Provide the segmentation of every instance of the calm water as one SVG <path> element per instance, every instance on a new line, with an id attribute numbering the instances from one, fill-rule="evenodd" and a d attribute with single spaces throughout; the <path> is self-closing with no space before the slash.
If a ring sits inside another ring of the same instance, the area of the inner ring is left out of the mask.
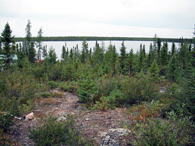
<path id="1" fill-rule="evenodd" d="M 59 42 L 55 41 L 57 42 L 43 42 L 43 45 L 47 45 L 47 49 L 48 51 L 50 47 L 54 48 L 57 55 L 58 59 L 61 59 L 62 47 L 65 43 L 69 50 L 69 52 L 71 48 L 76 47 L 77 43 L 80 51 L 82 50 L 82 41 L 75 41 L 63 42 Z M 153 42 L 143 41 L 125 41 L 126 51 L 128 54 L 132 48 L 133 49 L 135 54 L 140 48 L 140 44 L 145 44 L 145 48 L 147 53 L 149 50 L 150 43 L 154 43 Z M 120 53 L 120 50 L 122 41 L 98 41 L 101 47 L 104 46 L 105 50 L 108 49 L 110 43 L 116 47 L 118 53 Z M 89 50 L 91 47 L 92 49 L 92 51 L 95 46 L 96 41 L 87 41 Z M 168 43 L 169 49 L 170 51 L 172 43 Z M 178 44 L 176 44 L 177 49 L 178 48 Z"/>

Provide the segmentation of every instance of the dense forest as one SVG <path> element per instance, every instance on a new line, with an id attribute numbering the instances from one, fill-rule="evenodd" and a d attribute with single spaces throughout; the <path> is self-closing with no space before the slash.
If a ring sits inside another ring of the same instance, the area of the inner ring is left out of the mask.
<path id="1" fill-rule="evenodd" d="M 171 48 L 168 48 L 168 43 L 163 41 L 159 37 L 155 36 L 149 48 L 149 52 L 146 52 L 145 44 L 140 44 L 140 49 L 135 53 L 132 48 L 128 53 L 123 39 L 119 53 L 116 48 L 111 42 L 108 48 L 103 47 L 96 41 L 93 48 L 88 48 L 87 40 L 83 40 L 82 44 L 82 48 L 74 47 L 69 49 L 65 46 L 62 46 L 61 60 L 57 60 L 57 56 L 53 48 L 47 49 L 47 47 L 42 45 L 43 37 L 42 27 L 38 32 L 37 37 L 32 37 L 31 30 L 31 23 L 29 20 L 25 28 L 26 36 L 21 43 L 15 43 L 11 28 L 7 22 L 4 29 L 1 34 L 0 45 L 0 54 L 4 54 L 4 58 L 0 63 L 1 67 L 0 78 L 0 112 L 7 112 L 7 116 L 0 115 L 1 129 L 6 132 L 11 122 L 9 115 L 22 116 L 24 113 L 33 109 L 34 100 L 39 97 L 42 92 L 49 89 L 58 88 L 64 91 L 72 92 L 78 95 L 79 102 L 85 103 L 86 107 L 92 110 L 96 110 L 105 111 L 120 107 L 126 107 L 130 111 L 129 118 L 133 123 L 127 127 L 132 130 L 134 140 L 133 145 L 194 145 L 195 97 L 195 40 L 191 38 L 192 42 L 187 42 L 181 39 L 177 48 L 173 40 Z M 13 61 L 11 55 L 17 54 L 19 60 Z"/>

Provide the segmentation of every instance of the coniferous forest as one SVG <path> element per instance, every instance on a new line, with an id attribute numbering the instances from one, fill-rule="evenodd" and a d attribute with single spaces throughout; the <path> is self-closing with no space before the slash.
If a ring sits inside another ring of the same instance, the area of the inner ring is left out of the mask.
<path id="1" fill-rule="evenodd" d="M 2 145 L 9 145 L 17 143 L 4 137 L 14 124 L 14 116 L 21 117 L 33 110 L 37 99 L 52 98 L 57 95 L 52 95 L 49 91 L 55 89 L 65 92 L 73 93 L 78 96 L 78 103 L 83 105 L 86 109 L 92 112 L 97 111 L 107 112 L 116 109 L 125 108 L 129 118 L 129 123 L 125 127 L 131 131 L 129 135 L 131 138 L 130 145 L 195 145 L 195 139 L 194 126 L 195 118 L 195 40 L 188 42 L 181 40 L 178 47 L 173 41 L 170 49 L 167 42 L 162 42 L 160 37 L 155 36 L 147 52 L 144 44 L 140 44 L 140 49 L 136 52 L 132 49 L 128 52 L 124 40 L 121 44 L 120 51 L 111 43 L 106 47 L 102 46 L 96 41 L 93 48 L 89 48 L 86 39 L 82 43 L 82 48 L 75 47 L 69 48 L 62 46 L 61 60 L 57 60 L 57 56 L 54 48 L 48 48 L 42 44 L 43 40 L 43 32 L 42 28 L 38 31 L 37 36 L 32 39 L 31 28 L 31 23 L 29 19 L 25 29 L 26 35 L 23 42 L 18 43 L 14 42 L 11 26 L 7 23 L 2 31 L 0 41 L 0 54 L 4 56 L 0 61 L 1 70 L 0 75 L 0 126 L 1 132 L 0 139 Z M 45 125 L 49 128 L 40 127 L 30 131 L 32 139 L 39 145 L 94 145 L 93 142 L 86 140 L 84 136 L 78 131 L 73 129 L 77 127 L 73 117 L 63 123 L 58 124 L 52 116 Z M 48 133 L 59 135 L 67 135 L 69 139 L 62 138 L 55 141 L 50 137 Z M 12 59 L 15 53 L 19 59 L 16 60 Z M 49 137 L 44 138 L 47 133 Z M 48 144 L 43 142 L 47 140 Z M 40 132 L 46 130 L 46 132 Z"/>

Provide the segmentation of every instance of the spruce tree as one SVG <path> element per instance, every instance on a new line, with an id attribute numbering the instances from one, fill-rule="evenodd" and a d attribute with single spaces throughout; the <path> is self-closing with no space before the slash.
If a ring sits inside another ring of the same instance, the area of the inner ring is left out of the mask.
<path id="1" fill-rule="evenodd" d="M 61 57 L 64 61 L 66 58 L 66 50 L 64 45 L 63 44 Z"/>
<path id="2" fill-rule="evenodd" d="M 174 55 L 176 51 L 176 47 L 174 41 L 172 44 L 171 53 L 172 57 Z"/>
<path id="3" fill-rule="evenodd" d="M 40 28 L 39 32 L 38 30 L 37 40 L 38 54 L 37 53 L 38 59 L 39 60 L 41 60 L 41 50 L 43 49 L 42 46 L 42 37 L 43 31 L 42 33 L 42 28 Z"/>
<path id="4" fill-rule="evenodd" d="M 166 73 L 166 77 L 171 80 L 175 82 L 176 82 L 179 76 L 179 72 L 178 68 L 179 70 L 178 62 L 175 56 L 172 56 L 172 57 L 169 62 L 168 65 L 167 72 Z"/>
<path id="5" fill-rule="evenodd" d="M 34 63 L 36 59 L 35 57 L 36 55 L 36 51 L 34 46 L 34 42 L 31 42 L 31 43 L 29 51 L 29 61 L 32 63 Z"/>
<path id="6" fill-rule="evenodd" d="M 121 73 L 124 74 L 125 72 L 124 68 L 125 70 L 126 56 L 126 48 L 124 44 L 124 40 L 121 45 L 122 45 L 120 51 L 120 61 Z"/>
<path id="7" fill-rule="evenodd" d="M 164 43 L 162 48 L 160 58 L 161 64 L 162 66 L 166 66 L 168 63 L 168 47 L 167 43 Z"/>
<path id="8" fill-rule="evenodd" d="M 31 31 L 31 23 L 29 19 L 25 29 L 26 33 L 26 35 L 24 45 L 25 53 L 29 60 L 30 60 L 29 55 L 30 57 L 29 51 L 31 47 L 32 36 Z"/>
<path id="9" fill-rule="evenodd" d="M 157 63 L 160 64 L 160 58 L 161 44 L 161 39 L 159 37 L 157 40 Z"/>
<path id="10" fill-rule="evenodd" d="M 10 68 L 12 57 L 11 58 L 12 53 L 11 49 L 11 45 L 13 37 L 11 35 L 12 31 L 8 23 L 6 23 L 5 27 L 1 35 L 1 41 L 3 45 L 3 51 L 2 51 L 5 55 L 5 59 L 4 63 L 5 65 L 5 69 L 6 69 Z"/>
<path id="11" fill-rule="evenodd" d="M 154 81 L 156 82 L 159 81 L 159 73 L 158 66 L 156 62 L 156 61 L 155 59 L 151 65 L 150 69 L 149 69 L 151 77 L 153 80 Z"/>

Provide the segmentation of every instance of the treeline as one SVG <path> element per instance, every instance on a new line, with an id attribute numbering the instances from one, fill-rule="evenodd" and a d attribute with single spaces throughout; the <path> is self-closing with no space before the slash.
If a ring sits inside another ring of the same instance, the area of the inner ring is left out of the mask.
<path id="1" fill-rule="evenodd" d="M 49 37 L 44 37 L 46 36 L 42 37 L 42 41 L 84 41 L 82 40 L 91 41 L 152 41 L 155 39 L 153 38 L 148 38 L 144 37 L 146 38 L 138 37 L 101 37 L 85 36 L 65 36 Z M 184 38 L 161 38 L 161 41 L 164 42 L 173 42 L 180 43 L 182 41 L 186 43 L 192 43 L 193 40 L 192 39 Z M 25 41 L 25 38 L 19 37 L 12 39 L 16 42 L 21 42 Z M 36 41 L 37 39 L 37 37 L 32 37 L 32 41 Z"/>

